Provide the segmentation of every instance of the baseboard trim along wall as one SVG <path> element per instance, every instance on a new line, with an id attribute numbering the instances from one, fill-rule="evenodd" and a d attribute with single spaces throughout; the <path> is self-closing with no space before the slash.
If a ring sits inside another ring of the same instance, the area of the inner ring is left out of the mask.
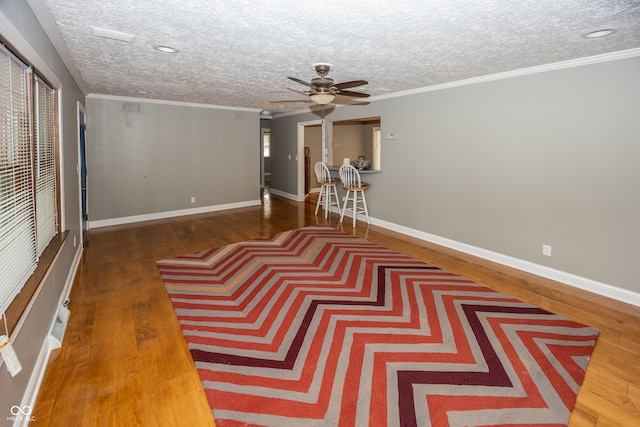
<path id="1" fill-rule="evenodd" d="M 609 298 L 640 307 L 640 294 L 635 292 L 562 271 L 484 249 L 400 225 L 377 219 L 371 217 L 372 224 L 409 236 L 494 262 L 539 276 L 572 286 L 584 290 Z"/>
<path id="2" fill-rule="evenodd" d="M 39 390 L 43 380 L 50 357 L 52 351 L 60 347 L 60 342 L 50 335 L 47 335 L 44 340 L 34 368 L 20 406 L 22 408 L 28 407 L 33 408 L 35 404 Z M 14 427 L 18 426 L 25 427 L 33 420 L 29 417 L 23 417 L 21 422 L 17 421 L 14 423 Z"/>
<path id="3" fill-rule="evenodd" d="M 271 194 L 295 201 L 300 201 L 297 195 L 285 192 L 275 189 L 271 188 L 269 191 Z"/>
<path id="4" fill-rule="evenodd" d="M 490 261 L 562 283 L 612 299 L 640 307 L 640 294 L 635 292 L 566 272 L 491 251 L 414 229 L 371 217 L 371 224 L 402 234 L 445 247 Z M 296 201 L 295 195 L 278 191 L 272 189 L 270 193 Z M 366 221 L 365 215 L 358 215 L 358 220 Z M 332 212 L 340 214 L 337 209 L 331 208 Z M 351 218 L 353 214 L 349 212 L 344 215 Z"/>
<path id="5" fill-rule="evenodd" d="M 640 294 L 624 289 L 577 275 L 498 253 L 442 237 L 371 217 L 371 224 L 412 237 L 429 242 L 487 260 L 556 281 L 606 297 L 640 307 Z M 250 201 L 197 208 L 148 214 L 104 220 L 90 221 L 90 228 L 97 228 L 160 219 L 204 213 L 260 205 L 260 200 Z M 271 189 L 270 192 L 274 195 L 297 201 L 297 196 L 289 193 Z M 359 215 L 357 219 L 365 221 L 364 217 Z"/>
<path id="6" fill-rule="evenodd" d="M 183 216 L 205 213 L 261 205 L 261 201 L 259 200 L 254 200 L 218 205 L 170 211 L 116 218 L 101 220 L 89 221 L 90 228 L 97 228 L 141 222 Z"/>

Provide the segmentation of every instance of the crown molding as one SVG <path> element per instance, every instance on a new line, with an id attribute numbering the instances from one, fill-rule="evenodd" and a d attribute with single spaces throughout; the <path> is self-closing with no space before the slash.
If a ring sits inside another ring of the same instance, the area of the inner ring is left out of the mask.
<path id="1" fill-rule="evenodd" d="M 640 48 L 626 50 L 598 55 L 542 65 L 483 76 L 425 87 L 370 97 L 368 101 L 375 101 L 394 98 L 464 86 L 516 77 L 553 71 L 612 61 L 626 59 L 640 56 Z"/>
<path id="2" fill-rule="evenodd" d="M 134 102 L 156 104 L 170 105 L 186 107 L 206 108 L 233 111 L 251 112 L 260 113 L 261 109 L 240 107 L 222 106 L 218 105 L 189 102 L 167 100 L 148 98 L 129 97 L 114 95 L 96 94 L 92 93 L 85 96 L 89 99 L 100 99 L 127 102 Z M 261 116 L 262 119 L 265 116 Z"/>
<path id="3" fill-rule="evenodd" d="M 632 49 L 576 59 L 554 63 L 494 74 L 424 87 L 397 92 L 374 96 L 367 98 L 367 102 L 372 102 L 382 100 L 395 98 L 465 86 L 487 82 L 540 73 L 577 67 L 631 58 L 640 56 L 640 48 Z M 279 118 L 313 112 L 308 109 L 275 114 L 273 118 Z"/>
<path id="4" fill-rule="evenodd" d="M 60 34 L 47 6 L 45 0 L 26 0 L 29 6 L 37 19 L 69 72 L 81 91 L 86 96 L 88 92 L 84 81 L 72 58 L 66 45 Z"/>

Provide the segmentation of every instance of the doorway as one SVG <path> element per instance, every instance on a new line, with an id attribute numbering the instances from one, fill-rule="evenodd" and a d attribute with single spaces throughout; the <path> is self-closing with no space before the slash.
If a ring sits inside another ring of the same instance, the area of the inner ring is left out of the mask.
<path id="1" fill-rule="evenodd" d="M 260 181 L 261 188 L 266 188 L 270 187 L 271 170 L 270 165 L 270 155 L 271 149 L 270 132 L 270 128 L 261 128 L 261 156 L 260 171 L 261 183 Z"/>
<path id="2" fill-rule="evenodd" d="M 298 201 L 304 201 L 306 195 L 305 188 L 305 184 L 307 181 L 307 175 L 310 175 L 312 171 L 312 165 L 306 164 L 310 162 L 307 158 L 305 149 L 306 143 L 306 137 L 314 134 L 313 129 L 311 128 L 320 126 L 321 144 L 321 152 L 320 159 L 326 159 L 325 143 L 324 120 L 313 120 L 315 121 L 302 122 L 298 123 L 297 132 L 297 152 L 296 157 L 298 169 L 298 188 L 297 195 Z M 315 175 L 308 177 L 315 182 Z"/>

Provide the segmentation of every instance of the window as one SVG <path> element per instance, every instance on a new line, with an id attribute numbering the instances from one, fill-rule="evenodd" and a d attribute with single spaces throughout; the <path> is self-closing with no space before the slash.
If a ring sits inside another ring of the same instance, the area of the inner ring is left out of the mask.
<path id="1" fill-rule="evenodd" d="M 270 158 L 270 132 L 264 132 L 263 135 L 263 154 L 264 158 Z"/>
<path id="2" fill-rule="evenodd" d="M 0 44 L 0 260 L 0 313 L 4 312 L 29 278 L 37 266 L 38 258 L 58 231 L 57 172 L 56 162 L 57 130 L 55 113 L 57 93 L 40 77 L 34 74 L 30 67 Z"/>
<path id="3" fill-rule="evenodd" d="M 35 154 L 35 169 L 34 173 L 36 196 L 35 200 L 37 224 L 36 231 L 38 255 L 42 253 L 53 237 L 57 234 L 58 226 L 57 220 L 56 161 L 56 139 L 54 110 L 55 104 L 55 91 L 40 78 L 35 76 L 35 118 L 36 139 L 34 148 Z"/>

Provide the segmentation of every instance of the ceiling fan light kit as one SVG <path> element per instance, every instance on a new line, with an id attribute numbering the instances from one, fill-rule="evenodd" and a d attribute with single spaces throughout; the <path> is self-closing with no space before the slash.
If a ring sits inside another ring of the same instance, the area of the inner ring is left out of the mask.
<path id="1" fill-rule="evenodd" d="M 331 103 L 335 98 L 335 94 L 331 93 L 314 93 L 310 95 L 310 99 L 315 103 L 321 105 L 325 105 Z"/>

